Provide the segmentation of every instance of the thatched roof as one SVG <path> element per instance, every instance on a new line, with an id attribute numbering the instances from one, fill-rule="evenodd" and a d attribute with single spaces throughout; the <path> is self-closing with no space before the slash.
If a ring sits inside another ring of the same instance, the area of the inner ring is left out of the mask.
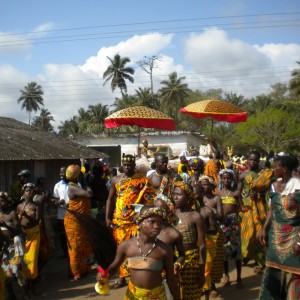
<path id="1" fill-rule="evenodd" d="M 68 140 L 68 138 L 60 136 L 55 133 L 46 132 L 11 118 L 0 117 L 0 160 L 44 160 L 77 159 L 84 158 L 89 159 L 94 158 L 107 157 L 107 155 L 87 147 Z"/>

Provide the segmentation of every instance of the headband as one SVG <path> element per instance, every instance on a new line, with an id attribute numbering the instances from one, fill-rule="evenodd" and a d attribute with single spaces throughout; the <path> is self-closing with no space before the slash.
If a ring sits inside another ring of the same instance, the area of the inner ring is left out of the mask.
<path id="1" fill-rule="evenodd" d="M 135 157 L 130 155 L 131 156 L 127 155 L 122 157 L 122 162 L 135 162 Z"/>
<path id="2" fill-rule="evenodd" d="M 172 223 L 174 218 L 174 211 L 175 209 L 174 204 L 171 200 L 171 199 L 167 197 L 167 196 L 163 194 L 160 194 L 156 196 L 154 200 L 154 203 L 158 200 L 165 202 L 169 209 L 168 213 L 166 210 L 166 214 L 167 220 L 169 223 Z"/>
<path id="3" fill-rule="evenodd" d="M 205 175 L 201 176 L 199 179 L 200 181 L 205 180 L 209 181 L 210 184 L 214 186 L 215 186 L 215 183 L 213 178 Z"/>
<path id="4" fill-rule="evenodd" d="M 174 184 L 174 188 L 178 187 L 184 191 L 187 195 L 189 199 L 190 205 L 192 209 L 197 209 L 198 205 L 198 201 L 192 187 L 188 184 L 183 182 L 184 181 L 178 181 Z"/>
<path id="5" fill-rule="evenodd" d="M 234 177 L 234 171 L 230 169 L 224 168 L 226 169 L 222 169 L 219 173 L 219 176 L 221 176 L 225 173 L 229 173 L 233 175 Z"/>
<path id="6" fill-rule="evenodd" d="M 35 188 L 35 185 L 32 183 L 27 183 L 23 185 L 22 189 L 24 192 L 27 187 Z"/>
<path id="7" fill-rule="evenodd" d="M 136 222 L 139 224 L 140 223 L 147 218 L 148 218 L 154 215 L 161 217 L 164 221 L 165 220 L 167 219 L 167 215 L 165 210 L 161 208 L 157 207 L 151 207 L 145 210 L 141 213 L 139 215 Z"/>

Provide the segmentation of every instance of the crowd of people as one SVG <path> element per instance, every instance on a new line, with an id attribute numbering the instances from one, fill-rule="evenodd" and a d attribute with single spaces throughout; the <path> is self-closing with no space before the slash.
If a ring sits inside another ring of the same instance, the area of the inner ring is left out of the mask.
<path id="1" fill-rule="evenodd" d="M 100 161 L 87 162 L 81 167 L 77 165 L 63 166 L 58 171 L 60 179 L 51 193 L 45 190 L 43 177 L 39 179 L 36 185 L 30 182 L 30 170 L 22 170 L 19 174 L 19 181 L 13 184 L 8 192 L 0 192 L 0 299 L 14 299 L 13 280 L 17 280 L 25 299 L 29 299 L 34 292 L 43 268 L 55 250 L 54 235 L 59 238 L 61 248 L 68 261 L 68 273 L 71 281 L 76 282 L 89 273 L 93 264 L 99 265 L 99 272 L 97 276 L 98 286 L 104 287 L 110 278 L 117 278 L 108 288 L 115 289 L 127 286 L 125 299 L 206 299 L 221 297 L 215 285 L 221 282 L 225 288 L 233 282 L 229 275 L 229 262 L 234 259 L 236 268 L 236 286 L 238 290 L 243 290 L 242 266 L 254 261 L 253 273 L 263 274 L 259 298 L 263 300 L 300 299 L 300 183 L 299 158 L 292 155 L 278 155 L 262 163 L 260 152 L 250 151 L 247 155 L 243 166 L 238 165 L 232 160 L 222 157 L 220 152 L 216 151 L 206 162 L 198 156 L 188 159 L 182 155 L 177 169 L 171 168 L 168 157 L 162 153 L 155 153 L 151 172 L 144 174 L 136 171 L 136 156 L 128 154 L 122 156 L 122 166 L 119 170 L 106 168 Z M 48 214 L 53 208 L 57 213 L 55 225 Z"/>

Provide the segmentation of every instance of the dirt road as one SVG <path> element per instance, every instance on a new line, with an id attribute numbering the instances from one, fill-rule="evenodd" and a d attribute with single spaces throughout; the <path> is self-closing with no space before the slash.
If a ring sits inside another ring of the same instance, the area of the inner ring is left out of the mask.
<path id="1" fill-rule="evenodd" d="M 114 300 L 123 299 L 126 288 L 122 288 L 117 290 L 112 290 L 105 296 L 100 296 L 96 293 L 94 288 L 95 282 L 96 270 L 93 270 L 87 277 L 75 282 L 70 282 L 70 281 L 67 275 L 67 262 L 66 258 L 60 258 L 60 253 L 50 260 L 43 271 L 41 281 L 38 286 L 38 295 L 33 297 L 33 299 L 47 299 L 51 300 L 64 299 L 95 299 Z M 220 294 L 223 296 L 223 299 L 227 300 L 254 300 L 258 298 L 259 288 L 260 287 L 261 275 L 254 274 L 253 270 L 253 266 L 243 267 L 242 273 L 244 288 L 239 290 L 236 287 L 236 282 L 233 281 L 229 287 L 221 287 L 218 285 Z M 235 271 L 231 271 L 230 276 L 231 280 L 235 280 Z M 232 266 L 234 266 L 234 262 L 232 262 Z"/>

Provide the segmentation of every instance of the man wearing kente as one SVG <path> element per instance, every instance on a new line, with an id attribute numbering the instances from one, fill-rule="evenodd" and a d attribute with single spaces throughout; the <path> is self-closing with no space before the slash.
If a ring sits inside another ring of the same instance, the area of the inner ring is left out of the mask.
<path id="1" fill-rule="evenodd" d="M 182 181 L 182 179 L 179 174 L 171 174 L 169 170 L 168 169 L 168 158 L 165 154 L 161 153 L 157 153 L 155 154 L 155 158 L 156 170 L 149 177 L 150 182 L 152 183 L 156 191 L 156 194 L 159 195 L 164 194 L 167 198 L 171 199 L 174 187 L 174 183 L 178 181 Z"/>
<path id="2" fill-rule="evenodd" d="M 267 299 L 280 300 L 296 300 L 300 299 L 300 209 L 300 179 L 292 177 L 292 170 L 298 166 L 297 159 L 292 156 L 284 156 L 279 156 L 274 161 L 274 176 L 279 179 L 273 183 L 271 187 L 270 198 L 270 207 L 266 221 L 259 237 L 262 244 L 267 247 L 266 254 L 266 267 L 262 281 L 259 300 Z"/>
<path id="3" fill-rule="evenodd" d="M 92 248 L 85 230 L 80 220 L 86 216 L 91 216 L 91 202 L 92 192 L 90 188 L 83 189 L 78 183 L 81 172 L 79 165 L 70 165 L 66 170 L 66 178 L 69 182 L 68 195 L 69 199 L 68 208 L 64 220 L 64 224 L 66 232 L 68 247 L 68 251 L 70 263 L 70 271 L 74 281 L 79 279 L 90 271 L 90 265 L 87 264 L 87 260 L 92 256 Z"/>
<path id="4" fill-rule="evenodd" d="M 261 273 L 265 265 L 265 252 L 257 240 L 257 235 L 261 230 L 266 218 L 267 208 L 266 193 L 268 192 L 272 179 L 273 170 L 269 169 L 261 170 L 259 165 L 260 159 L 260 153 L 256 151 L 251 151 L 248 156 L 249 170 L 240 175 L 239 184 L 239 188 L 242 192 L 243 201 L 244 205 L 243 209 L 241 225 L 242 255 L 245 261 L 252 259 L 254 259 L 258 265 L 254 268 L 256 273 Z"/>
<path id="5" fill-rule="evenodd" d="M 221 157 L 221 154 L 219 150 L 217 150 L 214 154 L 210 156 L 210 158 L 207 162 L 205 166 L 204 173 L 204 175 L 211 177 L 212 177 L 216 185 L 217 186 L 218 186 L 219 180 L 218 175 L 220 170 L 222 169 L 220 161 Z"/>
<path id="6" fill-rule="evenodd" d="M 133 219 L 135 212 L 131 205 L 134 204 L 153 204 L 155 195 L 154 188 L 147 177 L 143 174 L 135 172 L 135 157 L 132 155 L 123 155 L 122 160 L 122 164 L 124 172 L 121 175 L 113 177 L 109 192 L 109 195 L 106 204 L 106 223 L 113 231 L 114 237 L 118 245 L 125 240 L 137 235 L 137 225 Z M 126 285 L 125 277 L 129 275 L 127 267 L 127 261 L 120 266 L 119 279 L 112 288 L 118 288 Z"/>

